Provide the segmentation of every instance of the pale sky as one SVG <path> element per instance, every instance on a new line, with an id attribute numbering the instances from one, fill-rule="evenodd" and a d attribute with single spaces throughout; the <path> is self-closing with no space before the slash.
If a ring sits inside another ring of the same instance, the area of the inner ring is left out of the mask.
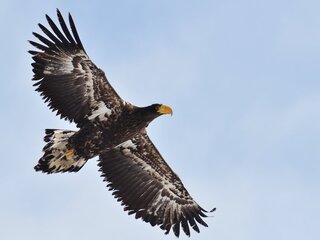
<path id="1" fill-rule="evenodd" d="M 143 106 L 158 102 L 171 106 L 174 111 L 173 117 L 164 116 L 155 120 L 148 128 L 149 135 L 167 162 L 180 177 L 191 195 L 205 209 L 218 208 L 212 217 L 205 219 L 209 228 L 200 227 L 201 233 L 191 232 L 191 239 L 256 240 L 284 239 L 297 240 L 303 239 L 316 240 L 320 235 L 320 51 L 320 1 L 269 0 L 261 1 L 168 1 L 82 1 L 5 1 L 0 2 L 0 70 L 1 74 L 0 103 L 1 119 L 0 160 L 0 239 L 10 240 L 23 239 L 37 240 L 138 239 L 142 240 L 175 239 L 174 235 L 165 236 L 162 230 L 127 215 L 102 182 L 95 158 L 91 160 L 76 174 L 45 175 L 34 171 L 33 167 L 41 156 L 45 128 L 75 129 L 74 125 L 60 119 L 48 109 L 32 85 L 31 58 L 27 52 L 31 47 L 26 40 L 33 39 L 32 31 L 41 32 L 36 24 L 40 22 L 46 25 L 45 14 L 49 15 L 56 21 L 56 7 L 66 16 L 71 12 L 85 48 L 91 59 L 106 72 L 110 82 L 122 98 L 139 106 Z"/>

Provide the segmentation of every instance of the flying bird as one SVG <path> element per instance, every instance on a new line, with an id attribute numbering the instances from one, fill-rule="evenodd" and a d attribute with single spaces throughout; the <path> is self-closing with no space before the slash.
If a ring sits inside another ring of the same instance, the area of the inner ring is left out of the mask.
<path id="1" fill-rule="evenodd" d="M 33 32 L 33 34 L 39 41 L 28 41 L 38 49 L 29 51 L 34 61 L 32 64 L 34 85 L 50 109 L 62 118 L 75 123 L 80 130 L 76 131 L 55 129 L 46 129 L 44 140 L 46 144 L 43 149 L 43 154 L 34 170 L 50 174 L 61 172 L 78 172 L 91 157 L 99 156 L 98 165 L 109 190 L 113 191 L 114 197 L 124 205 L 124 210 L 149 223 L 153 226 L 157 225 L 168 234 L 171 228 L 175 235 L 179 236 L 181 226 L 186 235 L 190 236 L 190 227 L 199 233 L 198 224 L 208 227 L 202 218 L 207 216 L 206 211 L 194 201 L 175 172 L 167 164 L 148 136 L 146 129 L 150 122 L 161 115 L 172 114 L 172 110 L 168 105 L 154 104 L 144 107 L 138 107 L 122 99 L 109 83 L 104 72 L 91 61 L 81 42 L 73 20 L 69 12 L 69 28 L 64 20 L 58 8 L 57 15 L 60 26 L 59 28 L 47 14 L 46 18 L 50 29 L 39 23 L 43 35 Z"/>

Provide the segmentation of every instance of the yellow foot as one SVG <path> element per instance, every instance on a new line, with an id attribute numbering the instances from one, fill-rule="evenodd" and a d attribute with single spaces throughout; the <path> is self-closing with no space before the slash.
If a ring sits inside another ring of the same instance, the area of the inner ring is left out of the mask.
<path id="1" fill-rule="evenodd" d="M 72 159 L 74 155 L 74 149 L 69 149 L 71 150 L 66 151 L 65 154 L 64 154 L 67 159 L 68 160 Z"/>

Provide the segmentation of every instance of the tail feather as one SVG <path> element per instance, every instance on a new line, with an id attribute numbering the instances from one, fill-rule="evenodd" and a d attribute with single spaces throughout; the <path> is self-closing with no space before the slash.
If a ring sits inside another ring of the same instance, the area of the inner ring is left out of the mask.
<path id="1" fill-rule="evenodd" d="M 88 160 L 84 158 L 75 154 L 74 149 L 69 149 L 67 145 L 69 139 L 72 135 L 76 133 L 76 131 L 64 130 L 50 129 L 46 129 L 45 134 L 44 140 L 47 144 L 43 148 L 44 155 L 40 159 L 37 165 L 33 168 L 37 171 L 41 171 L 46 173 L 69 172 L 76 172 L 80 170 L 87 161 Z"/>

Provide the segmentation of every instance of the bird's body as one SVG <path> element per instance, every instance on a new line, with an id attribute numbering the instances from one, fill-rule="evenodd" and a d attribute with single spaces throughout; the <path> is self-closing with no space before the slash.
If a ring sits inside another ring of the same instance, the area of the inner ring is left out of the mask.
<path id="1" fill-rule="evenodd" d="M 103 151 L 110 149 L 132 138 L 143 131 L 151 121 L 153 116 L 146 115 L 146 108 L 139 108 L 134 106 L 126 102 L 120 114 L 116 114 L 113 119 L 113 121 L 109 121 L 101 122 L 99 121 L 95 124 L 90 122 L 82 126 L 79 131 L 72 136 L 69 141 L 69 145 L 70 149 L 75 149 L 75 152 L 88 159 L 98 155 Z"/>
<path id="2" fill-rule="evenodd" d="M 206 217 L 205 212 L 192 198 L 184 187 L 180 179 L 171 169 L 162 157 L 147 135 L 146 129 L 150 122 L 164 114 L 172 114 L 172 109 L 166 105 L 155 104 L 145 107 L 138 107 L 123 100 L 111 86 L 103 71 L 96 66 L 89 58 L 81 42 L 71 15 L 69 13 L 70 32 L 59 10 L 56 10 L 62 33 L 49 16 L 46 16 L 53 33 L 41 24 L 38 25 L 46 36 L 34 33 L 34 35 L 41 43 L 30 41 L 30 43 L 41 51 L 29 51 L 33 56 L 34 63 L 32 63 L 36 88 L 50 108 L 63 118 L 76 123 L 79 130 L 75 131 L 54 129 L 47 129 L 44 139 L 47 145 L 42 149 L 44 153 L 35 167 L 35 171 L 41 171 L 45 173 L 68 172 L 78 172 L 91 157 L 99 156 L 99 166 L 103 177 L 115 197 L 125 206 L 124 210 L 149 223 L 153 226 L 158 225 L 168 233 L 172 228 L 175 235 L 179 237 L 180 225 L 186 234 L 190 235 L 189 226 L 199 233 L 198 223 L 207 226 L 201 217 Z"/>

